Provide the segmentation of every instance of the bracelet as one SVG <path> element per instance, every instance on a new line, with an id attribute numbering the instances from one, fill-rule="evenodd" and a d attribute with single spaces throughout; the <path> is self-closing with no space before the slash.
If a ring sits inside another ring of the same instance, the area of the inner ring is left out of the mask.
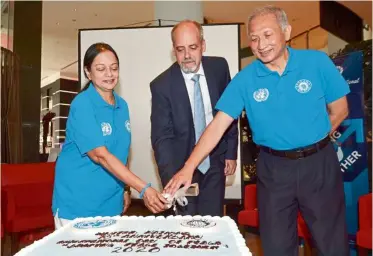
<path id="1" fill-rule="evenodd" d="M 145 184 L 147 185 L 142 189 L 140 193 L 139 198 L 142 199 L 147 188 L 151 187 L 151 183 L 147 183 L 149 184 Z"/>

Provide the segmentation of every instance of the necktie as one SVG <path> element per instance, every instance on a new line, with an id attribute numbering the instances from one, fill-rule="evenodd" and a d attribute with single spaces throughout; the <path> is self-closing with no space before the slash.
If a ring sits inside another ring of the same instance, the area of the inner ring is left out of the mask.
<path id="1" fill-rule="evenodd" d="M 195 128 L 196 144 L 204 131 L 206 127 L 206 123 L 205 112 L 201 90 L 199 80 L 200 75 L 198 74 L 197 74 L 192 77 L 192 81 L 194 81 L 194 124 Z M 210 164 L 209 157 L 206 157 L 199 166 L 198 169 L 204 174 L 209 170 Z"/>

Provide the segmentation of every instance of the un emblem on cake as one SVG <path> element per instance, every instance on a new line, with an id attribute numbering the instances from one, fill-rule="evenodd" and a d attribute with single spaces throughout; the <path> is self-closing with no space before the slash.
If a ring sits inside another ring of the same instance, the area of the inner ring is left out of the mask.
<path id="1" fill-rule="evenodd" d="M 109 220 L 103 220 L 87 221 L 83 221 L 79 222 L 74 225 L 74 228 L 81 229 L 90 229 L 107 227 L 112 225 L 116 223 L 116 220 L 112 219 L 107 219 Z"/>
<path id="2" fill-rule="evenodd" d="M 181 225 L 185 227 L 194 228 L 208 228 L 212 227 L 216 225 L 216 222 L 206 219 L 192 219 L 190 220 L 186 220 L 181 222 Z"/>

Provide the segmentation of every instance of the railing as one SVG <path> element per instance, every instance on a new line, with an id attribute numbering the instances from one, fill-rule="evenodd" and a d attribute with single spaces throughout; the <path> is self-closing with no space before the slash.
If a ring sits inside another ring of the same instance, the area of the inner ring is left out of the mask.
<path id="1" fill-rule="evenodd" d="M 294 39 L 299 38 L 301 36 L 306 35 L 306 48 L 309 49 L 309 33 L 314 30 L 318 28 L 322 28 L 320 27 L 322 26 L 318 25 L 316 26 L 315 26 L 303 32 L 296 35 L 289 40 L 289 45 L 290 47 L 293 40 L 294 42 Z"/>

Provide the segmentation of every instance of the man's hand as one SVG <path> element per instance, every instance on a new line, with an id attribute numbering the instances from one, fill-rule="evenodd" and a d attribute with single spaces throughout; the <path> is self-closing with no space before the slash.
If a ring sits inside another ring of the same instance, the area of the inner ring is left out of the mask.
<path id="1" fill-rule="evenodd" d="M 124 193 L 124 205 L 122 213 L 122 215 L 124 215 L 128 209 L 131 203 L 131 198 L 130 194 L 126 191 Z"/>
<path id="2" fill-rule="evenodd" d="M 180 170 L 180 171 L 176 173 L 173 177 L 168 183 L 165 187 L 163 193 L 166 193 L 171 195 L 172 196 L 174 195 L 181 186 L 183 184 L 186 190 L 191 184 L 193 175 L 193 170 L 191 171 L 185 167 Z"/>
<path id="3" fill-rule="evenodd" d="M 166 206 L 166 205 L 168 202 L 160 193 L 153 188 L 151 187 L 150 187 L 145 190 L 145 191 L 143 199 L 146 207 L 153 213 L 158 213 L 163 211 L 167 209 Z"/>
<path id="4" fill-rule="evenodd" d="M 237 161 L 236 160 L 232 160 L 226 159 L 225 162 L 225 167 L 224 171 L 226 176 L 231 175 L 233 175 L 235 172 L 237 164 Z"/>

